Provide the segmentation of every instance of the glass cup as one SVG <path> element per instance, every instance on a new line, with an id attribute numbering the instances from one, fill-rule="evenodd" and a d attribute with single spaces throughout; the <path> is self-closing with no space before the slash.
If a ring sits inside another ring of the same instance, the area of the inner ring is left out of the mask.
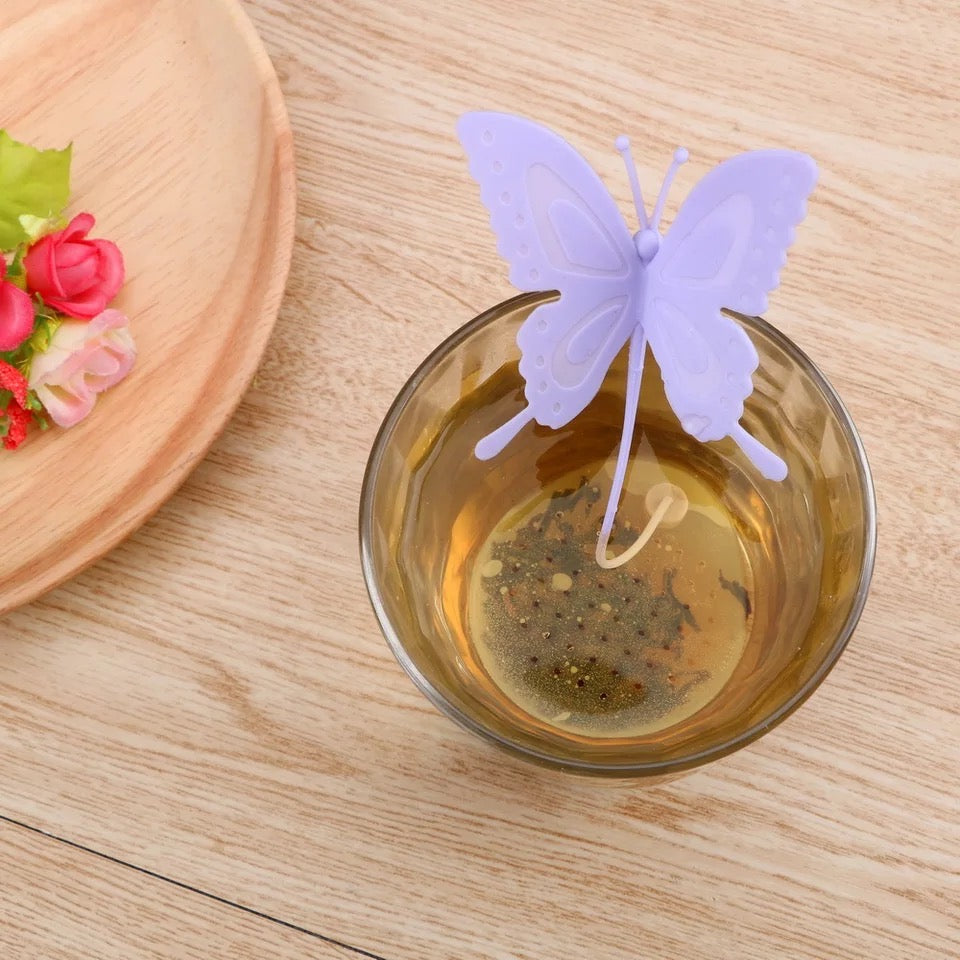
<path id="1" fill-rule="evenodd" d="M 470 627 L 461 602 L 467 573 L 482 542 L 504 514 L 551 480 L 551 451 L 561 442 L 590 456 L 615 456 L 620 427 L 619 414 L 609 416 L 610 430 L 577 436 L 577 419 L 561 432 L 530 426 L 498 461 L 480 462 L 471 454 L 476 440 L 524 406 L 516 343 L 517 328 L 536 306 L 556 297 L 555 293 L 521 295 L 479 315 L 436 348 L 402 388 L 380 428 L 368 462 L 360 503 L 360 542 L 363 571 L 373 608 L 393 654 L 423 693 L 447 716 L 501 748 L 546 766 L 589 775 L 663 780 L 739 749 L 773 728 L 811 695 L 840 657 L 862 613 L 872 573 L 876 540 L 875 496 L 864 449 L 846 409 L 826 379 L 798 347 L 764 320 L 733 314 L 754 341 L 760 360 L 742 422 L 749 431 L 788 462 L 789 477 L 781 483 L 764 483 L 741 496 L 741 509 L 764 511 L 782 576 L 774 595 L 756 604 L 745 652 L 718 695 L 690 716 L 649 736 L 595 738 L 573 734 L 504 705 L 504 697 L 470 649 Z M 640 428 L 670 430 L 676 447 L 705 475 L 756 475 L 732 440 L 702 445 L 683 434 L 666 400 L 659 375 L 649 360 L 637 418 Z M 611 368 L 597 401 L 622 410 L 626 379 L 626 361 L 622 354 Z"/>

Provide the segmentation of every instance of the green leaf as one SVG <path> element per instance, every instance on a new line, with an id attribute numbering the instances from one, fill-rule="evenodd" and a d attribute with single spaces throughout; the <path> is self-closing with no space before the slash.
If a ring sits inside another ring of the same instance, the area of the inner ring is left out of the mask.
<path id="1" fill-rule="evenodd" d="M 33 243 L 42 236 L 46 234 L 62 228 L 66 225 L 62 217 L 58 216 L 46 218 L 23 213 L 18 219 L 29 244 Z"/>
<path id="2" fill-rule="evenodd" d="M 57 317 L 49 317 L 45 315 L 39 315 L 36 319 L 34 331 L 28 341 L 28 348 L 31 354 L 46 352 L 49 348 L 52 337 L 63 321 Z"/>
<path id="3" fill-rule="evenodd" d="M 11 250 L 19 244 L 31 240 L 20 217 L 37 218 L 45 221 L 60 216 L 67 204 L 69 197 L 70 168 L 72 148 L 68 147 L 63 150 L 40 150 L 12 139 L 6 131 L 0 130 L 0 250 Z M 33 220 L 27 220 L 28 224 L 35 225 Z"/>
<path id="4" fill-rule="evenodd" d="M 15 250 L 13 259 L 8 266 L 6 277 L 7 280 L 14 282 L 21 281 L 25 273 L 22 262 L 25 251 L 25 247 L 21 244 Z"/>

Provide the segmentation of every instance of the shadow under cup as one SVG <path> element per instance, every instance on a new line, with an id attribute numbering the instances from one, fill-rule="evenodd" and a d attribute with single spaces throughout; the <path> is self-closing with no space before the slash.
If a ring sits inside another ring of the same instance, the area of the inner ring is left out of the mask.
<path id="1" fill-rule="evenodd" d="M 813 692 L 840 656 L 860 616 L 868 591 L 875 551 L 875 502 L 866 456 L 849 415 L 824 377 L 793 343 L 761 319 L 737 316 L 758 350 L 760 362 L 741 423 L 787 462 L 790 476 L 780 484 L 762 480 L 731 440 L 702 445 L 682 432 L 666 400 L 658 371 L 648 357 L 640 403 L 635 451 L 644 435 L 664 444 L 700 477 L 715 482 L 730 502 L 731 514 L 744 516 L 742 543 L 753 567 L 768 565 L 779 573 L 754 599 L 748 641 L 728 680 L 711 701 L 677 723 L 643 736 L 591 737 L 559 729 L 509 704 L 474 654 L 464 599 L 481 546 L 505 515 L 550 486 L 570 464 L 571 450 L 588 462 L 614 460 L 620 433 L 626 378 L 625 350 L 616 360 L 592 406 L 561 431 L 530 426 L 496 459 L 482 463 L 473 456 L 474 443 L 525 405 L 516 346 L 517 328 L 535 307 L 556 294 L 519 296 L 480 315 L 439 346 L 408 381 L 386 416 L 370 455 L 361 501 L 360 534 L 363 570 L 374 609 L 392 651 L 416 684 L 441 711 L 470 730 L 527 759 L 569 771 L 618 777 L 659 777 L 683 771 L 736 750 L 775 726 Z M 751 532 L 757 523 L 766 531 L 763 537 Z"/>

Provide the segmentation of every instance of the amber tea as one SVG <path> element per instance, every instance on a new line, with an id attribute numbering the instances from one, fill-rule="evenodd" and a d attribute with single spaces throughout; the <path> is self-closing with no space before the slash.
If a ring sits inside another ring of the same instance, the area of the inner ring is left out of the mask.
<path id="1" fill-rule="evenodd" d="M 610 547 L 618 552 L 627 548 L 651 516 L 651 493 L 672 488 L 679 510 L 667 513 L 637 556 L 617 569 L 602 569 L 593 557 L 611 477 L 618 431 L 617 398 L 606 394 L 584 413 L 566 439 L 543 438 L 548 450 L 526 465 L 538 483 L 508 482 L 507 489 L 528 491 L 514 504 L 493 500 L 487 513 L 467 507 L 454 524 L 442 595 L 456 610 L 447 610 L 462 661 L 504 713 L 589 739 L 646 737 L 698 713 L 723 690 L 743 656 L 757 619 L 768 616 L 782 589 L 771 522 L 748 474 L 704 461 L 679 428 L 660 420 L 647 425 L 639 437 Z M 449 436 L 469 421 L 473 432 L 488 413 L 475 400 L 452 412 Z M 519 470 L 525 457 L 518 452 L 506 470 Z"/>
<path id="2" fill-rule="evenodd" d="M 469 640 L 490 681 L 518 708 L 554 726 L 587 736 L 641 736 L 677 722 L 710 702 L 726 684 L 746 645 L 753 616 L 754 577 L 748 555 L 737 536 L 736 522 L 717 493 L 664 458 L 646 463 L 634 471 L 634 486 L 654 490 L 664 476 L 685 494 L 689 507 L 676 523 L 662 522 L 644 549 L 628 564 L 608 571 L 598 567 L 593 556 L 603 503 L 599 481 L 610 486 L 602 465 L 595 465 L 592 476 L 581 467 L 502 521 L 480 549 L 467 589 Z M 644 518 L 646 498 L 639 493 L 626 496 L 623 514 Z M 634 533 L 632 521 L 626 520 L 611 542 L 626 548 Z"/>

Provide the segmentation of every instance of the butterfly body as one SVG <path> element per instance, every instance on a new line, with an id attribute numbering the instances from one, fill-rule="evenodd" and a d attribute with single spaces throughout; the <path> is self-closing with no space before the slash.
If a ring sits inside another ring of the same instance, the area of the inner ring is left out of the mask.
<path id="1" fill-rule="evenodd" d="M 659 251 L 662 239 L 658 231 L 648 227 L 637 231 L 633 237 L 634 245 L 641 263 L 645 266 L 651 262 Z"/>

